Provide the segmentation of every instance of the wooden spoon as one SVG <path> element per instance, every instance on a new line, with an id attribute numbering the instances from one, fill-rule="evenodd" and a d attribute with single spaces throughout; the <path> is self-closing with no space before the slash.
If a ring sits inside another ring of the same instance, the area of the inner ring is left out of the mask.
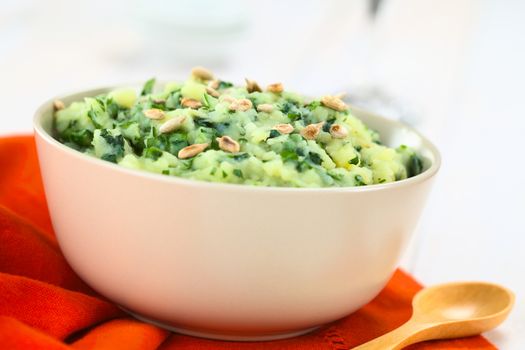
<path id="1" fill-rule="evenodd" d="M 427 340 L 455 338 L 476 335 L 496 327 L 506 319 L 514 303 L 514 295 L 510 290 L 498 285 L 480 282 L 465 282 L 463 283 L 452 283 L 434 286 L 422 290 L 413 298 L 413 315 L 404 325 L 378 338 L 354 348 L 354 350 L 395 350 L 400 349 L 411 344 Z"/>

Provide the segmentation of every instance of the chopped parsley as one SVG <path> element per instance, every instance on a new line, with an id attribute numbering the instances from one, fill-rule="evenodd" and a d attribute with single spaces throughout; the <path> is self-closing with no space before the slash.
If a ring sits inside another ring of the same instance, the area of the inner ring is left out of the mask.
<path id="1" fill-rule="evenodd" d="M 322 161 L 322 160 L 319 154 L 311 152 L 308 155 L 309 160 L 314 164 L 317 165 L 321 165 Z"/>
<path id="2" fill-rule="evenodd" d="M 124 154 L 124 139 L 122 135 L 113 136 L 107 129 L 103 129 L 100 134 L 100 135 L 110 147 L 110 151 L 102 155 L 103 159 L 116 163 L 118 158 L 122 157 Z"/>
<path id="3" fill-rule="evenodd" d="M 102 124 L 99 123 L 97 114 L 96 113 L 92 107 L 88 112 L 87 115 L 95 127 L 95 128 L 100 129 L 102 129 L 103 128 Z"/>
<path id="4" fill-rule="evenodd" d="M 234 169 L 233 172 L 233 174 L 237 176 L 237 177 L 244 178 L 243 173 L 240 169 Z"/>
<path id="5" fill-rule="evenodd" d="M 233 83 L 225 81 L 220 80 L 219 83 L 218 88 L 219 90 L 228 88 L 233 87 Z"/>
<path id="6" fill-rule="evenodd" d="M 203 106 L 205 109 L 209 109 L 211 108 L 211 104 L 210 102 L 211 96 L 209 94 L 205 93 L 204 92 L 203 99 Z"/>
<path id="7" fill-rule="evenodd" d="M 109 117 L 113 119 L 117 119 L 119 112 L 120 109 L 118 105 L 113 99 L 109 98 L 108 100 L 107 98 L 105 105 L 105 109 Z"/>
<path id="8" fill-rule="evenodd" d="M 269 138 L 273 138 L 277 137 L 281 135 L 277 130 L 273 129 L 272 129 L 269 134 L 268 138 L 271 139 Z"/>
<path id="9" fill-rule="evenodd" d="M 315 110 L 316 108 L 321 106 L 321 102 L 317 100 L 315 100 L 304 106 L 311 111 Z"/>
<path id="10" fill-rule="evenodd" d="M 145 96 L 150 94 L 154 91 L 153 90 L 156 80 L 155 78 L 152 78 L 147 81 L 146 82 L 143 87 L 141 92 L 141 96 Z"/>
<path id="11" fill-rule="evenodd" d="M 233 154 L 231 157 L 236 161 L 241 161 L 246 159 L 250 157 L 250 155 L 248 153 L 244 152 L 245 153 L 241 153 Z"/>
<path id="12" fill-rule="evenodd" d="M 420 157 L 415 154 L 412 154 L 409 159 L 407 168 L 407 172 L 409 177 L 415 176 L 419 174 L 423 171 L 423 163 Z"/>
<path id="13" fill-rule="evenodd" d="M 354 179 L 355 181 L 355 186 L 362 186 L 367 184 L 364 181 L 363 177 L 360 175 L 355 175 Z"/>
<path id="14" fill-rule="evenodd" d="M 161 149 L 154 147 L 149 147 L 144 150 L 144 154 L 143 154 L 146 158 L 150 158 L 151 159 L 156 160 L 162 156 L 163 155 L 163 151 Z"/>
<path id="15" fill-rule="evenodd" d="M 348 163 L 354 165 L 358 165 L 360 163 L 360 159 L 358 155 L 356 153 L 355 157 L 349 160 Z"/>
<path id="16" fill-rule="evenodd" d="M 165 105 L 165 106 L 168 110 L 172 110 L 180 108 L 181 106 L 180 102 L 181 98 L 181 93 L 178 91 L 171 93 L 166 100 Z"/>
<path id="17" fill-rule="evenodd" d="M 282 158 L 283 162 L 294 160 L 298 160 L 298 156 L 295 150 L 288 149 L 284 149 L 280 154 L 281 158 Z"/>
<path id="18" fill-rule="evenodd" d="M 281 111 L 288 117 L 290 121 L 294 121 L 300 118 L 301 118 L 302 114 L 301 110 L 299 108 L 296 104 L 288 100 L 284 102 L 284 103 L 281 107 Z"/>

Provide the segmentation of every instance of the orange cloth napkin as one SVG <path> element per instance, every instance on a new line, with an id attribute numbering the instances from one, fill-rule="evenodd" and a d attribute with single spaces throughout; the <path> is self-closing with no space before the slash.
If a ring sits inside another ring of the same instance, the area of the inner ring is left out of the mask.
<path id="1" fill-rule="evenodd" d="M 403 271 L 397 271 L 385 289 L 370 303 L 351 315 L 310 334 L 290 339 L 268 342 L 229 342 L 208 340 L 170 333 L 158 327 L 133 319 L 87 286 L 71 269 L 61 253 L 53 232 L 45 200 L 35 149 L 33 136 L 0 138 L 0 349 L 124 349 L 128 350 L 141 349 L 198 349 L 274 349 L 285 350 L 300 349 L 324 350 L 349 349 L 384 333 L 404 323 L 411 315 L 411 298 L 422 287 Z M 457 340 L 429 342 L 413 346 L 409 349 L 496 349 L 481 336 Z"/>

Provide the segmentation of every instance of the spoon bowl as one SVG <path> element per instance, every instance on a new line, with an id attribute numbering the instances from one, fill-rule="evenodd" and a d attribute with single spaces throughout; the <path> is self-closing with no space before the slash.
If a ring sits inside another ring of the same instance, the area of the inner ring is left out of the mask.
<path id="1" fill-rule="evenodd" d="M 511 292 L 507 289 L 500 286 L 489 283 L 481 282 L 469 282 L 467 283 L 452 283 L 426 288 L 416 295 L 412 303 L 414 310 L 414 317 L 420 321 L 431 322 L 447 322 L 456 323 L 459 321 L 471 324 L 478 323 L 485 323 L 490 320 L 496 326 L 506 318 L 513 304 L 514 298 Z M 495 320 L 501 320 L 496 323 Z"/>
<path id="2" fill-rule="evenodd" d="M 419 292 L 413 299 L 413 315 L 408 322 L 391 332 L 355 348 L 357 350 L 393 350 L 400 349 L 411 344 L 427 340 L 456 338 L 476 335 L 496 327 L 506 319 L 511 310 L 514 303 L 514 294 L 508 289 L 498 285 L 484 282 L 459 282 L 439 285 L 427 288 Z"/>

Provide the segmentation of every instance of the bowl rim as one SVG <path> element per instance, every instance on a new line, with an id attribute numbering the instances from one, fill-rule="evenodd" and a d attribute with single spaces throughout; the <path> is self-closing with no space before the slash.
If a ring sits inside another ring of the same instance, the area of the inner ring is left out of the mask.
<path id="1" fill-rule="evenodd" d="M 248 184 L 238 184 L 215 182 L 171 176 L 136 169 L 132 169 L 91 156 L 62 144 L 42 127 L 42 117 L 47 110 L 53 109 L 53 101 L 68 99 L 75 95 L 93 96 L 119 88 L 141 86 L 136 83 L 105 86 L 58 95 L 41 104 L 34 113 L 33 122 L 33 127 L 36 134 L 49 145 L 69 155 L 87 162 L 129 175 L 150 180 L 193 187 L 202 187 L 212 189 L 217 189 L 262 192 L 288 192 L 292 193 L 337 192 L 359 192 L 382 191 L 401 188 L 426 181 L 433 177 L 441 167 L 441 156 L 436 146 L 413 127 L 397 120 L 389 119 L 358 107 L 351 105 L 349 109 L 367 114 L 378 119 L 394 128 L 405 128 L 420 138 L 423 148 L 428 150 L 432 155 L 433 159 L 430 167 L 418 175 L 409 178 L 388 183 L 346 187 L 293 187 L 259 186 Z M 158 83 L 164 84 L 163 80 Z"/>

